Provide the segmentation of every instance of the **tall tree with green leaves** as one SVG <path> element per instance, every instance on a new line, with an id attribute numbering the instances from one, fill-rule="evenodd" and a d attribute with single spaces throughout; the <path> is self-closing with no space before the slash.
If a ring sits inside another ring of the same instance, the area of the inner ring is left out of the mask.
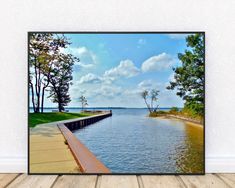
<path id="1" fill-rule="evenodd" d="M 178 53 L 178 57 L 182 64 L 182 66 L 173 69 L 175 73 L 174 76 L 174 81 L 171 81 L 169 86 L 166 88 L 172 90 L 176 89 L 177 93 L 176 94 L 185 100 L 185 108 L 191 110 L 195 114 L 199 115 L 203 115 L 204 103 L 204 68 L 205 64 L 204 59 L 204 35 L 200 33 L 196 34 L 190 35 L 186 38 L 187 45 L 189 48 L 183 53 Z"/>
<path id="2" fill-rule="evenodd" d="M 50 93 L 49 98 L 51 98 L 52 102 L 58 104 L 58 108 L 59 112 L 60 112 L 64 111 L 64 107 L 67 106 L 70 101 L 71 101 L 69 93 L 69 88 L 71 84 L 72 86 L 72 81 L 73 77 L 72 76 L 73 66 L 75 62 L 75 61 L 79 61 L 79 59 L 70 54 L 65 54 L 61 53 L 56 61 L 53 66 L 50 74 L 49 75 L 49 81 L 50 83 L 49 88 Z"/>
<path id="3" fill-rule="evenodd" d="M 62 57 L 68 54 L 62 53 L 61 49 L 67 48 L 70 43 L 68 39 L 63 35 L 58 35 L 50 33 L 30 33 L 29 38 L 29 64 L 30 68 L 29 75 L 29 85 L 31 93 L 31 98 L 34 112 L 43 112 L 44 102 L 44 97 L 46 89 L 51 84 L 50 80 L 52 77 L 58 64 Z"/>
<path id="4" fill-rule="evenodd" d="M 29 65 L 30 69 L 29 74 L 29 85 L 31 92 L 32 102 L 33 108 L 36 113 L 40 111 L 40 106 L 43 106 L 44 98 L 44 93 L 45 89 L 49 84 L 49 80 L 47 79 L 47 75 L 49 71 L 49 68 L 53 58 L 53 54 L 57 53 L 58 51 L 58 47 L 56 50 L 57 45 L 51 45 L 56 43 L 53 39 L 53 35 L 49 33 L 31 33 L 29 37 Z"/>

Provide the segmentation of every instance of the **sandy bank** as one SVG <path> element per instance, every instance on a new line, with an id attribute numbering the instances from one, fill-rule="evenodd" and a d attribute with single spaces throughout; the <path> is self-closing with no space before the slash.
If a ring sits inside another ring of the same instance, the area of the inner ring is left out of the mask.
<path id="1" fill-rule="evenodd" d="M 163 116 L 153 117 L 159 119 L 164 119 L 168 120 L 166 119 L 170 120 L 168 119 L 179 120 L 184 121 L 186 123 L 190 125 L 195 126 L 202 128 L 204 127 L 203 124 L 198 122 L 187 119 L 184 117 L 177 116 L 171 115 L 161 115 Z"/>

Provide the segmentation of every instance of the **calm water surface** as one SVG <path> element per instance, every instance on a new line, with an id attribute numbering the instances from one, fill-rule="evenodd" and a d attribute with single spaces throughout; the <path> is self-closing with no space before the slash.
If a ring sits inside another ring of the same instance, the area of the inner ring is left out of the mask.
<path id="1" fill-rule="evenodd" d="M 157 119 L 146 117 L 148 113 L 146 109 L 113 109 L 113 116 L 74 132 L 77 138 L 85 144 L 96 156 L 100 160 L 113 172 L 120 173 L 188 173 L 190 172 L 199 173 L 203 171 L 203 129 L 189 124 L 188 125 L 182 121 L 178 120 Z M 70 110 L 70 112 L 75 111 L 79 111 L 75 109 L 74 110 Z"/>
<path id="2" fill-rule="evenodd" d="M 113 111 L 113 116 L 74 132 L 77 138 L 85 144 L 112 172 L 121 173 L 162 173 L 191 172 L 198 173 L 203 171 L 203 129 L 183 122 L 184 121 L 177 120 L 157 119 L 146 117 L 147 112 L 146 109 L 117 109 Z"/>

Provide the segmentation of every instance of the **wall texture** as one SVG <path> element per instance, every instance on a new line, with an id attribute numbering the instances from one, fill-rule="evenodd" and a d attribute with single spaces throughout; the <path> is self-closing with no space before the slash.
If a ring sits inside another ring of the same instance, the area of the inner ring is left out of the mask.
<path id="1" fill-rule="evenodd" d="M 94 1 L 88 0 L 23 0 L 19 1 L 9 0 L 1 0 L 0 11 L 0 66 L 0 135 L 0 172 L 26 172 L 27 168 L 27 31 L 145 31 L 206 31 L 206 168 L 207 172 L 235 172 L 235 92 L 235 41 L 234 37 L 235 25 L 235 1 L 231 0 L 218 1 L 208 0 L 179 0 L 175 1 L 171 0 L 98 0 Z"/>

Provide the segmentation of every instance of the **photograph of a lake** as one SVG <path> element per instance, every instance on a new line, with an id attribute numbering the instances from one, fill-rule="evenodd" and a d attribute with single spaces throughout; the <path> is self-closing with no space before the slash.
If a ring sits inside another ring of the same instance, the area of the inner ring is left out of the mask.
<path id="1" fill-rule="evenodd" d="M 190 33 L 131 32 L 63 33 L 43 33 L 31 32 L 29 36 L 29 80 L 28 101 L 29 113 L 28 117 L 29 135 L 29 173 L 60 174 L 194 174 L 200 175 L 205 173 L 205 127 L 204 122 L 205 101 L 204 97 L 205 69 L 205 33 L 201 32 Z"/>
<path id="2" fill-rule="evenodd" d="M 73 132 L 77 138 L 83 142 L 112 172 L 117 173 L 125 172 L 128 173 L 143 173 L 147 172 L 152 173 L 182 173 L 189 172 L 200 173 L 203 169 L 203 129 L 200 127 L 186 123 L 180 120 L 160 119 L 147 117 L 148 112 L 147 109 L 123 108 L 125 109 L 112 109 L 113 115 L 108 118 Z M 68 109 L 72 112 L 79 112 L 81 109 Z M 98 109 L 101 110 L 108 110 L 106 109 Z"/>

